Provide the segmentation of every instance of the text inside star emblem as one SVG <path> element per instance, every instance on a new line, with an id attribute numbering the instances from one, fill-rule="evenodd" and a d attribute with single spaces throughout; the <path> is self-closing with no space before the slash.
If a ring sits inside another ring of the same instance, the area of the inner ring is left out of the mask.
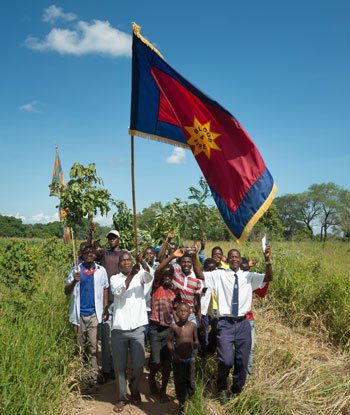
<path id="1" fill-rule="evenodd" d="M 221 150 L 216 144 L 214 140 L 221 134 L 210 131 L 210 127 L 211 121 L 206 122 L 205 124 L 201 124 L 195 116 L 194 119 L 194 125 L 190 127 L 184 127 L 192 136 L 188 139 L 188 144 L 195 147 L 194 152 L 194 156 L 196 156 L 203 151 L 207 156 L 210 160 L 210 150 L 213 149 L 221 151 Z"/>

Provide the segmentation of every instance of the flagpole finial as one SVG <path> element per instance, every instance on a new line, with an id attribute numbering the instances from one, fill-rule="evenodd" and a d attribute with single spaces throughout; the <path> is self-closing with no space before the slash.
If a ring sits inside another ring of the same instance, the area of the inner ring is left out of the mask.
<path id="1" fill-rule="evenodd" d="M 163 59 L 165 59 L 164 58 L 160 52 L 145 38 L 141 35 L 140 31 L 141 27 L 139 26 L 134 22 L 132 23 L 133 27 L 133 32 L 136 37 L 137 37 L 151 49 L 156 53 Z"/>

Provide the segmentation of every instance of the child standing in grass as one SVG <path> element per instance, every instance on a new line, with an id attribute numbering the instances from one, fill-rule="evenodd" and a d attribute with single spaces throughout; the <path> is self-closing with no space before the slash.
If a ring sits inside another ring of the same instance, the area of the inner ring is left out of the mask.
<path id="1" fill-rule="evenodd" d="M 173 352 L 173 369 L 176 394 L 180 404 L 179 414 L 183 414 L 184 406 L 185 401 L 193 395 L 195 391 L 194 366 L 193 355 L 193 350 L 198 348 L 197 325 L 188 321 L 190 313 L 190 306 L 186 303 L 183 302 L 178 305 L 176 314 L 179 320 L 171 326 L 167 344 L 170 351 Z M 175 346 L 174 348 L 173 341 L 175 339 Z"/>

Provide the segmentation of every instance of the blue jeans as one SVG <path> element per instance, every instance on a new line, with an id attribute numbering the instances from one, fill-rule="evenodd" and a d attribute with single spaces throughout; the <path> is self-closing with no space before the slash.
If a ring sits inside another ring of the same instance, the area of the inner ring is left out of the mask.
<path id="1" fill-rule="evenodd" d="M 248 360 L 247 374 L 250 376 L 252 375 L 252 369 L 254 354 L 255 333 L 256 327 L 254 319 L 250 320 L 248 320 L 250 324 L 251 328 L 251 337 L 252 341 L 251 348 Z"/>

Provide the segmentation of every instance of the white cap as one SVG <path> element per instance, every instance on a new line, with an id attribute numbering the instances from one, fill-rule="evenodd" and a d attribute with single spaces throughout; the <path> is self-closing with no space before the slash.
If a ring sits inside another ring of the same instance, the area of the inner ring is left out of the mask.
<path id="1" fill-rule="evenodd" d="M 112 234 L 118 237 L 120 237 L 120 235 L 118 231 L 116 230 L 112 230 L 108 232 L 107 237 L 108 239 L 108 236 Z"/>

